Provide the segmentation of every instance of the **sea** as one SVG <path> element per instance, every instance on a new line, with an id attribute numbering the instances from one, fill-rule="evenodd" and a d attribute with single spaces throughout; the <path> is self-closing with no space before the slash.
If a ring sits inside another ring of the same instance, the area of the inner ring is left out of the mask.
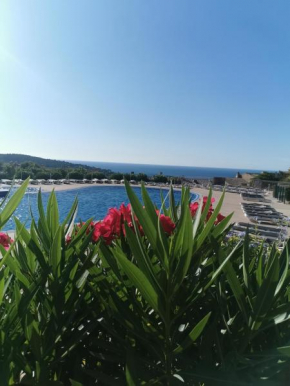
<path id="1" fill-rule="evenodd" d="M 76 197 L 78 198 L 78 210 L 76 222 L 85 221 L 91 218 L 95 221 L 103 219 L 110 208 L 118 207 L 123 203 L 128 205 L 129 201 L 124 186 L 100 186 L 96 185 L 88 187 L 64 191 L 57 191 L 56 195 L 58 203 L 60 218 L 60 222 L 65 219 Z M 14 214 L 23 224 L 24 222 L 26 228 L 29 228 L 31 223 L 31 212 L 37 223 L 38 219 L 37 198 L 37 188 L 30 188 L 29 192 L 25 194 L 22 200 Z M 148 188 L 148 192 L 153 203 L 159 208 L 161 207 L 161 191 L 157 188 Z M 13 216 L 6 224 L 2 230 L 7 231 L 16 229 Z M 42 197 L 44 206 L 46 208 L 50 193 L 42 193 Z M 132 187 L 136 194 L 142 202 L 141 190 L 140 187 Z M 180 201 L 181 194 L 179 190 L 174 192 L 176 202 Z M 168 192 L 167 188 L 162 190 L 165 199 Z M 195 200 L 199 195 L 192 193 L 191 199 Z M 168 197 L 165 204 L 168 206 Z"/>
<path id="2" fill-rule="evenodd" d="M 182 177 L 198 179 L 207 179 L 215 177 L 235 177 L 237 173 L 260 173 L 264 170 L 249 169 L 231 168 L 200 167 L 157 165 L 145 164 L 123 163 L 101 162 L 87 161 L 73 160 L 68 161 L 86 165 L 104 169 L 109 169 L 114 172 L 127 173 L 132 173 L 136 174 L 140 173 L 144 173 L 150 176 L 161 174 L 167 176 Z"/>

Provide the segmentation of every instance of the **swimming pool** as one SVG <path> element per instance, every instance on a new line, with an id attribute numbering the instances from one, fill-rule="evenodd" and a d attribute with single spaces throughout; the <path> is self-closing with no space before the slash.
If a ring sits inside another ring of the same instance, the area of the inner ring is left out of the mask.
<path id="1" fill-rule="evenodd" d="M 124 186 L 94 186 L 89 187 L 56 192 L 59 207 L 60 221 L 64 220 L 71 207 L 76 196 L 78 197 L 79 205 L 76 221 L 85 221 L 90 218 L 96 220 L 100 220 L 106 215 L 109 208 L 114 207 L 118 207 L 123 203 L 128 204 L 129 202 Z M 37 191 L 25 195 L 22 200 L 14 215 L 23 223 L 26 222 L 26 227 L 30 226 L 30 208 L 36 220 L 38 219 L 37 202 Z M 148 192 L 153 202 L 159 207 L 161 204 L 160 189 L 156 188 L 149 188 Z M 14 219 L 10 219 L 3 229 L 4 230 L 11 230 L 15 229 Z M 45 207 L 48 201 L 49 193 L 42 193 L 43 202 Z M 141 189 L 138 187 L 133 187 L 133 189 L 139 198 L 141 199 Z M 181 191 L 175 191 L 175 198 L 177 202 L 180 200 L 181 195 Z M 192 194 L 192 200 L 196 199 L 198 195 Z M 169 190 L 163 190 L 164 198 Z"/>

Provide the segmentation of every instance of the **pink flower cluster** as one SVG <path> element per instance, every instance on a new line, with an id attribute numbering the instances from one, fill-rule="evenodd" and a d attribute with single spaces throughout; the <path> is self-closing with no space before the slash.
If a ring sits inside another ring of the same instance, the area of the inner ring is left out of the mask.
<path id="1" fill-rule="evenodd" d="M 129 227 L 134 230 L 132 215 L 131 206 L 130 204 L 126 206 L 122 204 L 119 209 L 115 208 L 109 209 L 107 216 L 101 221 L 96 223 L 94 226 L 93 237 L 93 241 L 96 242 L 102 237 L 108 245 L 115 239 L 120 238 L 121 234 L 126 235 L 125 226 L 125 221 Z M 175 227 L 175 225 L 169 217 L 162 214 L 159 216 L 161 225 L 165 233 L 171 235 Z M 134 217 L 135 222 L 142 236 L 144 234 L 143 230 L 136 217 Z M 156 214 L 159 214 L 158 210 Z"/>
<path id="2" fill-rule="evenodd" d="M 199 206 L 199 204 L 198 202 L 194 202 L 190 204 L 190 211 L 193 218 L 195 216 Z M 206 221 L 208 221 L 212 215 L 214 210 L 212 205 L 215 201 L 215 199 L 213 198 L 211 198 L 211 202 L 210 207 L 206 216 Z M 216 225 L 220 223 L 220 222 L 226 217 L 219 213 L 214 223 Z M 204 196 L 206 197 L 203 197 L 202 209 L 202 213 L 204 211 L 205 207 L 208 197 Z"/>
<path id="3" fill-rule="evenodd" d="M 113 240 L 118 239 L 123 235 L 126 236 L 125 222 L 129 228 L 135 231 L 133 222 L 131 206 L 130 204 L 126 205 L 122 204 L 119 208 L 110 208 L 107 214 L 103 220 L 95 223 L 92 222 L 89 226 L 86 232 L 88 235 L 92 230 L 92 241 L 96 242 L 101 238 L 105 241 L 107 245 L 111 244 Z M 158 215 L 161 226 L 163 230 L 168 236 L 172 235 L 176 225 L 169 216 L 162 214 L 156 209 L 156 214 Z M 194 202 L 189 206 L 192 217 L 196 215 L 197 210 L 199 206 L 199 202 Z M 205 220 L 208 221 L 214 210 L 212 204 L 216 201 L 212 197 L 210 207 Z M 135 215 L 134 221 L 142 237 L 144 234 L 143 229 Z M 225 218 L 222 214 L 218 214 L 217 218 L 214 224 L 216 225 Z M 202 212 L 206 206 L 207 197 L 203 197 Z M 85 224 L 81 223 L 76 227 L 75 234 L 78 234 L 78 229 L 82 227 Z M 66 240 L 67 244 L 71 243 L 71 238 L 69 235 Z"/>
<path id="4" fill-rule="evenodd" d="M 1 245 L 7 250 L 8 250 L 13 241 L 7 234 L 0 232 L 0 245 Z"/>

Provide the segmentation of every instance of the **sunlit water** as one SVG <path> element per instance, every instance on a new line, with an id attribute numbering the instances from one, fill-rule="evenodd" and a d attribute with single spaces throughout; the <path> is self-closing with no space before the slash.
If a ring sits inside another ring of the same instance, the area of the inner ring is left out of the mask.
<path id="1" fill-rule="evenodd" d="M 107 186 L 92 186 L 78 189 L 56 192 L 59 207 L 60 219 L 62 222 L 68 213 L 77 195 L 79 203 L 76 221 L 85 221 L 90 218 L 97 220 L 102 219 L 107 213 L 109 208 L 118 207 L 123 203 L 127 204 L 129 203 L 124 186 L 111 187 Z M 35 219 L 38 220 L 37 200 L 37 192 L 35 190 L 24 196 L 14 215 L 23 223 L 28 227 L 30 226 L 30 208 Z M 159 208 L 161 204 L 160 189 L 150 188 L 148 192 L 154 204 Z M 11 218 L 3 229 L 6 230 L 11 230 L 15 229 L 15 224 L 13 219 Z M 49 193 L 42 193 L 43 203 L 46 208 L 49 196 Z M 137 187 L 132 188 L 141 200 L 141 189 Z M 179 202 L 181 193 L 179 191 L 175 191 L 175 200 Z M 168 192 L 167 190 L 162 190 L 164 198 Z M 192 194 L 192 199 L 198 197 L 194 194 Z"/>

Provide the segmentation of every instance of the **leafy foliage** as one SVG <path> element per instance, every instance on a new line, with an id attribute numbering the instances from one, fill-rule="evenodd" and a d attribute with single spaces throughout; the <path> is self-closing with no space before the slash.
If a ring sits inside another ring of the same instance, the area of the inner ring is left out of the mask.
<path id="1" fill-rule="evenodd" d="M 84 224 L 76 225 L 77 199 L 63 224 L 59 222 L 58 206 L 55 194 L 51 194 L 47 207 L 43 208 L 41 192 L 38 197 L 39 221 L 33 220 L 29 230 L 15 218 L 15 240 L 8 250 L 0 246 L 2 257 L 0 264 L 0 361 L 1 385 L 87 385 L 191 385 L 288 385 L 290 348 L 289 261 L 289 242 L 281 254 L 274 245 L 269 254 L 262 246 L 253 254 L 248 238 L 234 246 L 224 243 L 231 217 L 224 218 L 217 226 L 216 221 L 223 203 L 223 195 L 214 212 L 211 208 L 211 192 L 206 203 L 199 206 L 193 219 L 190 210 L 190 194 L 188 189 L 183 190 L 180 204 L 176 204 L 172 188 L 169 194 L 170 207 L 157 211 L 143 185 L 142 189 L 143 205 L 127 182 L 126 187 L 133 214 L 130 226 L 125 222 L 123 232 L 109 246 L 101 237 L 96 244 L 92 242 L 93 229 L 90 219 Z M 0 226 L 12 215 L 25 190 L 23 185 L 1 211 Z M 160 220 L 162 212 L 175 223 L 175 229 L 170 235 L 165 232 Z"/>

